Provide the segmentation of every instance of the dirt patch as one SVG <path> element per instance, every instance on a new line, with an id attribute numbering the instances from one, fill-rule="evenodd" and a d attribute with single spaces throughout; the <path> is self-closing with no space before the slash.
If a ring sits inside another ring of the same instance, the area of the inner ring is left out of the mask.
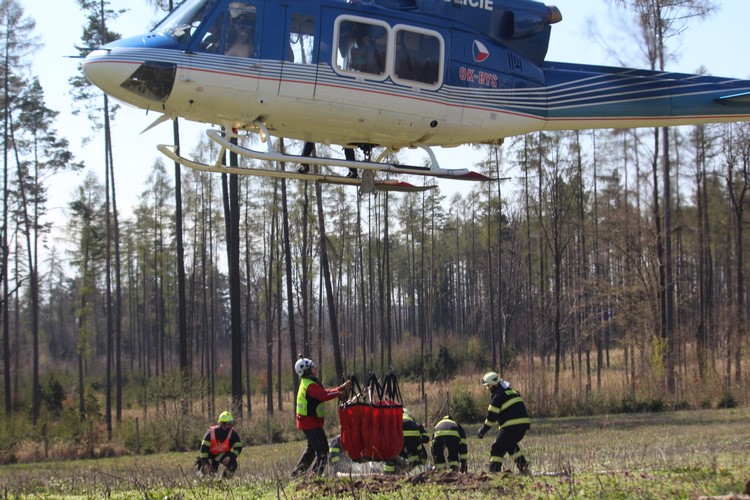
<path id="1" fill-rule="evenodd" d="M 502 488 L 498 488 L 497 484 L 490 481 L 496 477 L 485 473 L 474 474 L 470 473 L 462 474 L 454 472 L 441 472 L 432 470 L 413 475 L 405 476 L 377 475 L 362 477 L 346 477 L 319 479 L 305 479 L 297 485 L 296 490 L 303 491 L 311 497 L 324 496 L 359 496 L 365 493 L 374 494 L 384 494 L 398 491 L 406 485 L 434 484 L 442 486 L 448 491 L 457 492 L 487 492 L 492 491 L 502 494 Z"/>

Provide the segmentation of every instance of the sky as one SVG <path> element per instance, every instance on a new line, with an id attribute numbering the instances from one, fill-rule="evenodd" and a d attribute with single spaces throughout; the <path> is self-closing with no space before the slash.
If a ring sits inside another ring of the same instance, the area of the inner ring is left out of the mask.
<path id="1" fill-rule="evenodd" d="M 57 127 L 58 135 L 68 139 L 77 160 L 82 161 L 103 181 L 103 141 L 97 139 L 83 146 L 81 138 L 94 134 L 85 116 L 74 117 L 71 112 L 72 100 L 69 94 L 68 79 L 79 72 L 80 60 L 66 57 L 76 55 L 85 19 L 75 0 L 21 1 L 25 14 L 36 22 L 36 32 L 44 46 L 34 54 L 31 72 L 40 78 L 48 107 L 59 112 Z M 644 67 L 644 60 L 632 31 L 631 15 L 613 6 L 613 0 L 559 0 L 546 2 L 558 6 L 564 19 L 553 27 L 547 60 L 617 66 Z M 747 26 L 750 7 L 748 0 L 715 0 L 721 7 L 706 21 L 692 21 L 678 43 L 673 43 L 671 47 L 678 47 L 677 60 L 668 63 L 667 70 L 692 73 L 703 65 L 711 75 L 750 78 L 750 62 L 743 55 L 750 39 Z M 162 156 L 155 148 L 158 143 L 172 144 L 172 126 L 167 122 L 141 135 L 141 132 L 160 115 L 122 105 L 113 125 L 113 144 L 119 209 L 126 218 L 138 200 L 155 159 Z M 145 33 L 163 14 L 153 10 L 145 0 L 109 0 L 112 9 L 127 9 L 110 28 L 125 37 Z M 84 177 L 84 172 L 56 175 L 50 194 L 51 215 L 58 227 L 63 224 L 67 204 Z M 435 150 L 439 164 L 445 168 L 470 168 L 481 159 L 480 153 L 467 147 Z M 208 125 L 181 121 L 181 141 L 183 150 L 190 152 Z M 441 190 L 449 194 L 454 188 L 468 190 L 471 186 L 456 181 L 439 180 Z M 408 161 L 421 164 L 421 153 L 415 152 L 407 156 Z"/>

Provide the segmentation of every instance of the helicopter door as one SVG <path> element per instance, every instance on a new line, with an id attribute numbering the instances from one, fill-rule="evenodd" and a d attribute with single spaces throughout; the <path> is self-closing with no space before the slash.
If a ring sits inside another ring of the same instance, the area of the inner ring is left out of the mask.
<path id="1" fill-rule="evenodd" d="M 258 44 L 261 26 L 257 21 L 261 15 L 255 2 L 249 0 L 229 2 L 224 9 L 218 12 L 206 23 L 208 27 L 201 35 L 194 48 L 194 57 L 196 57 L 196 66 L 205 70 L 207 87 L 214 87 L 222 97 L 223 105 L 233 107 L 239 102 L 247 99 L 247 93 L 254 93 L 258 88 L 259 68 L 257 61 Z"/>
<path id="2" fill-rule="evenodd" d="M 279 96 L 296 97 L 302 99 L 313 99 L 317 74 L 317 65 L 318 59 L 317 54 L 318 46 L 316 38 L 316 17 L 311 13 L 299 12 L 290 10 L 287 15 L 286 42 L 283 49 L 282 72 L 279 87 Z"/>

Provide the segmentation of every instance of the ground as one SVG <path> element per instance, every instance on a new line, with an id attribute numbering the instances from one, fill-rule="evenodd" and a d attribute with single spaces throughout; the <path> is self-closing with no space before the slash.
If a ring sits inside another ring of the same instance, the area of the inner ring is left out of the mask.
<path id="1" fill-rule="evenodd" d="M 405 486 L 410 485 L 430 484 L 437 485 L 451 492 L 477 492 L 488 493 L 492 491 L 502 493 L 497 486 L 490 481 L 491 476 L 484 472 L 476 474 L 472 473 L 460 474 L 456 472 L 443 472 L 435 470 L 431 470 L 413 475 L 401 476 L 394 476 L 384 475 L 340 477 L 335 480 L 327 480 L 307 479 L 300 482 L 295 489 L 299 492 L 303 491 L 311 497 L 337 497 L 351 495 L 356 497 L 358 492 L 366 492 L 372 495 L 386 494 L 399 491 Z"/>

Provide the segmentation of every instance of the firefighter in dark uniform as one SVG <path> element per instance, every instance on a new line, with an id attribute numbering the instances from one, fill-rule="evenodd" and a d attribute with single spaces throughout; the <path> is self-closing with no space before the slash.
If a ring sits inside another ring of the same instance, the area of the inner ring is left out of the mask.
<path id="1" fill-rule="evenodd" d="M 436 469 L 441 470 L 445 470 L 449 468 L 454 471 L 459 471 L 466 474 L 468 453 L 466 434 L 462 426 L 452 419 L 450 415 L 446 415 L 435 426 L 431 448 L 433 459 Z M 445 454 L 447 449 L 447 463 Z"/>
<path id="2" fill-rule="evenodd" d="M 429 436 L 426 432 L 423 425 L 417 423 L 408 409 L 404 408 L 402 418 L 402 426 L 404 442 L 404 446 L 398 459 L 386 461 L 384 465 L 384 473 L 395 473 L 400 466 L 404 469 L 411 469 L 419 465 L 423 465 L 427 457 L 426 449 L 424 445 L 429 442 Z"/>
<path id="3" fill-rule="evenodd" d="M 528 474 L 529 470 L 528 463 L 518 444 L 530 428 L 530 418 L 521 396 L 517 390 L 511 388 L 509 383 L 501 378 L 496 372 L 489 372 L 483 375 L 482 384 L 492 395 L 485 421 L 476 434 L 481 440 L 492 427 L 497 425 L 499 429 L 497 436 L 491 448 L 489 472 L 501 472 L 503 457 L 507 454 L 511 456 L 521 474 Z"/>
<path id="4" fill-rule="evenodd" d="M 404 446 L 400 456 L 404 458 L 410 468 L 420 465 L 423 465 L 427 455 L 425 446 L 430 439 L 423 426 L 416 421 L 408 409 L 404 408 L 403 413 L 403 424 Z"/>
<path id="5" fill-rule="evenodd" d="M 198 465 L 203 475 L 216 474 L 220 463 L 225 467 L 223 478 L 228 479 L 233 476 L 238 466 L 237 459 L 243 448 L 243 444 L 239 435 L 233 427 L 233 417 L 229 411 L 223 411 L 218 418 L 218 425 L 210 427 L 203 439 L 201 445 Z"/>
<path id="6" fill-rule="evenodd" d="M 341 444 L 340 433 L 329 440 L 329 447 L 328 462 L 334 472 L 348 472 L 351 470 L 352 462 L 342 449 Z"/>

